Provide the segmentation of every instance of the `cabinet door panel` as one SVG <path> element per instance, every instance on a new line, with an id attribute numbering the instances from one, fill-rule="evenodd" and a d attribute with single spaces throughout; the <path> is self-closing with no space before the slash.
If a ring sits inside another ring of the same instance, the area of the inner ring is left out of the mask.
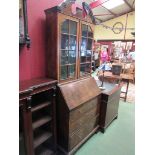
<path id="1" fill-rule="evenodd" d="M 69 31 L 69 20 L 64 20 L 66 21 L 62 22 L 61 27 L 61 33 L 67 33 L 68 35 Z"/>
<path id="2" fill-rule="evenodd" d="M 69 36 L 67 35 L 62 34 L 61 37 L 61 49 L 65 49 L 68 50 L 69 42 Z"/>
<path id="3" fill-rule="evenodd" d="M 69 66 L 68 67 L 69 73 L 69 77 L 72 78 L 75 76 L 75 65 L 71 65 Z"/>
<path id="4" fill-rule="evenodd" d="M 88 29 L 87 25 L 82 24 L 82 36 L 87 37 L 87 33 Z"/>
<path id="5" fill-rule="evenodd" d="M 61 80 L 67 79 L 67 66 L 61 66 Z"/>
<path id="6" fill-rule="evenodd" d="M 73 21 L 70 20 L 70 34 L 75 35 L 77 35 L 77 23 Z"/>
<path id="7" fill-rule="evenodd" d="M 82 38 L 81 46 L 81 50 L 86 50 L 87 48 L 87 38 Z"/>
<path id="8" fill-rule="evenodd" d="M 93 40 L 92 39 L 88 39 L 87 50 L 92 50 L 92 44 Z"/>
<path id="9" fill-rule="evenodd" d="M 90 26 L 88 26 L 88 37 L 93 38 L 93 32 Z"/>
<path id="10" fill-rule="evenodd" d="M 69 53 L 69 55 L 68 60 L 70 64 L 74 63 L 75 65 L 76 61 L 76 51 L 74 50 L 75 51 L 70 50 Z"/>
<path id="11" fill-rule="evenodd" d="M 76 50 L 76 46 L 77 42 L 76 40 L 76 36 L 70 36 L 69 45 L 69 49 L 72 50 Z"/>
<path id="12" fill-rule="evenodd" d="M 61 53 L 61 64 L 64 65 L 68 63 L 68 51 L 66 50 L 62 50 Z"/>

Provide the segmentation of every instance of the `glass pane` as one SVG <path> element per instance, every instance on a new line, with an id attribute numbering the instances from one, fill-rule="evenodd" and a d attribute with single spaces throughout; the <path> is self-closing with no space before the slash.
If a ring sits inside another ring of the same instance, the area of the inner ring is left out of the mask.
<path id="1" fill-rule="evenodd" d="M 85 70 L 86 64 L 81 64 L 80 67 L 80 76 L 86 75 L 85 74 Z"/>
<path id="2" fill-rule="evenodd" d="M 88 39 L 87 49 L 90 50 L 92 49 L 92 39 Z"/>
<path id="3" fill-rule="evenodd" d="M 91 64 L 86 64 L 86 66 L 85 70 L 86 74 L 92 73 L 91 72 Z"/>
<path id="4" fill-rule="evenodd" d="M 81 60 L 79 61 L 83 62 L 86 62 L 86 51 L 81 51 Z"/>
<path id="5" fill-rule="evenodd" d="M 70 34 L 77 35 L 77 23 L 73 21 L 70 21 Z"/>
<path id="6" fill-rule="evenodd" d="M 82 36 L 87 37 L 87 25 L 83 25 L 82 23 Z"/>
<path id="7" fill-rule="evenodd" d="M 93 38 L 93 34 L 92 30 L 90 26 L 88 26 L 88 37 L 89 37 Z"/>
<path id="8" fill-rule="evenodd" d="M 87 39 L 86 38 L 82 38 L 81 46 L 81 50 L 86 51 L 87 47 Z"/>
<path id="9" fill-rule="evenodd" d="M 76 51 L 69 51 L 69 63 L 76 63 Z"/>
<path id="10" fill-rule="evenodd" d="M 91 50 L 87 50 L 87 57 L 91 57 L 92 53 L 92 51 Z"/>
<path id="11" fill-rule="evenodd" d="M 87 51 L 87 60 L 85 61 L 89 62 L 87 61 L 91 62 L 92 51 L 88 50 Z"/>
<path id="12" fill-rule="evenodd" d="M 68 64 L 68 51 L 64 50 L 62 50 L 61 53 L 61 65 Z"/>
<path id="13" fill-rule="evenodd" d="M 62 34 L 61 37 L 61 49 L 65 49 L 68 50 L 69 42 L 69 36 L 67 35 Z"/>
<path id="14" fill-rule="evenodd" d="M 70 65 L 72 66 L 68 66 L 69 76 L 69 78 L 74 78 L 75 76 L 75 65 Z"/>
<path id="15" fill-rule="evenodd" d="M 69 20 L 65 20 L 61 25 L 61 33 L 67 33 L 68 35 L 69 31 Z"/>
<path id="16" fill-rule="evenodd" d="M 61 77 L 60 75 L 61 80 L 67 79 L 67 66 L 61 66 Z"/>
<path id="17" fill-rule="evenodd" d="M 69 49 L 72 50 L 76 50 L 76 37 L 74 36 L 70 36 Z"/>

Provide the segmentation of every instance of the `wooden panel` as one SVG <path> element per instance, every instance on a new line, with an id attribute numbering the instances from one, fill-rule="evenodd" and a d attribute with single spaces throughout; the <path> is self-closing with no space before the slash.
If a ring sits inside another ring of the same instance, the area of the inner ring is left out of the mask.
<path id="1" fill-rule="evenodd" d="M 88 112 L 89 113 L 93 108 L 93 110 L 97 108 L 97 106 L 98 98 L 94 98 L 96 99 L 92 99 L 92 100 L 87 102 L 81 106 L 77 109 L 73 109 L 75 110 L 71 111 L 70 116 L 70 123 L 71 123 L 78 120 L 79 118 L 80 120 L 80 117 L 84 115 L 84 114 Z"/>
<path id="2" fill-rule="evenodd" d="M 47 67 L 46 68 L 47 76 L 55 79 L 58 79 L 58 59 L 59 61 L 58 56 L 58 28 L 59 30 L 58 23 L 58 14 L 54 12 L 50 14 L 46 12 L 46 31 L 47 45 L 46 60 L 47 58 L 46 65 Z"/>
<path id="3" fill-rule="evenodd" d="M 69 109 L 70 110 L 71 110 L 81 105 L 87 101 L 93 98 L 95 97 L 93 96 L 97 96 L 101 94 L 101 90 L 98 87 L 94 79 L 95 78 L 89 77 L 91 78 L 88 78 L 74 82 L 66 84 L 59 85 L 59 87 L 67 105 Z"/>
<path id="4" fill-rule="evenodd" d="M 119 85 L 108 83 L 110 84 L 106 83 L 106 87 L 107 89 L 109 84 L 109 90 L 107 91 L 108 90 L 103 90 L 102 93 L 101 105 L 100 116 L 100 126 L 104 131 L 105 129 L 114 119 L 115 118 L 117 118 L 118 114 L 118 109 L 120 97 L 121 87 L 122 87 L 122 83 Z"/>
<path id="5" fill-rule="evenodd" d="M 49 116 L 45 116 L 36 121 L 32 124 L 33 130 L 49 122 L 50 120 L 51 122 L 51 117 Z"/>
<path id="6" fill-rule="evenodd" d="M 50 84 L 54 84 L 58 81 L 52 79 L 46 78 L 38 78 L 36 79 L 27 80 L 23 81 L 20 81 L 19 88 L 19 93 L 21 94 L 25 91 L 32 90 L 30 91 L 37 89 L 37 88 L 41 88 L 44 89 L 44 86 L 48 86 Z"/>
<path id="7" fill-rule="evenodd" d="M 49 101 L 45 102 L 33 107 L 31 110 L 31 112 L 34 112 L 42 109 L 49 106 L 51 103 L 52 102 Z"/>
<path id="8" fill-rule="evenodd" d="M 44 142 L 52 136 L 51 132 L 48 132 L 42 131 L 39 136 L 37 136 L 34 140 L 34 148 L 35 148 Z"/>
<path id="9" fill-rule="evenodd" d="M 88 135 L 89 135 L 89 134 L 97 125 L 99 120 L 98 117 L 99 116 L 92 118 L 94 119 L 87 118 L 87 123 L 80 128 L 73 134 L 70 135 L 69 140 L 70 141 L 69 144 L 69 148 L 70 150 L 75 146 L 83 139 Z"/>

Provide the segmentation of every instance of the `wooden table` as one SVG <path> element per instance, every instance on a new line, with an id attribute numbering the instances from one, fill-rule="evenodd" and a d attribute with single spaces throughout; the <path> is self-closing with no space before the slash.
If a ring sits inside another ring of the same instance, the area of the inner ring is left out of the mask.
<path id="1" fill-rule="evenodd" d="M 134 76 L 135 75 L 129 74 L 125 74 L 115 75 L 111 73 L 113 72 L 104 72 L 104 76 L 105 78 L 109 78 L 116 79 L 118 82 L 119 84 L 122 80 L 122 82 L 126 82 L 127 83 L 126 90 L 127 91 L 123 91 L 120 93 L 125 93 L 125 96 L 120 98 L 124 98 L 125 103 L 126 102 L 128 90 L 130 80 L 133 80 Z"/>
<path id="2" fill-rule="evenodd" d="M 122 79 L 122 81 L 127 83 L 126 90 L 127 91 L 123 91 L 120 93 L 125 93 L 125 96 L 120 98 L 124 98 L 125 103 L 126 102 L 128 90 L 130 80 L 133 80 L 134 76 L 135 75 L 129 74 L 122 74 L 120 75 Z"/>

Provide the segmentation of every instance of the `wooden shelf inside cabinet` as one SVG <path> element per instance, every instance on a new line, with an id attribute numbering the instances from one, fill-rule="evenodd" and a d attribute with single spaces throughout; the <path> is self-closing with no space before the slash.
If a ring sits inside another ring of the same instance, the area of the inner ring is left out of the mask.
<path id="1" fill-rule="evenodd" d="M 41 135 L 39 135 L 35 138 L 34 139 L 34 148 L 38 147 L 40 145 L 50 138 L 51 136 L 52 138 L 52 136 L 51 132 L 45 131 L 47 132 L 43 131 L 39 134 Z"/>
<path id="2" fill-rule="evenodd" d="M 45 116 L 36 121 L 32 124 L 33 130 L 51 121 L 51 117 L 49 116 Z"/>
<path id="3" fill-rule="evenodd" d="M 54 155 L 54 152 L 50 149 L 46 147 L 40 146 L 42 147 L 39 147 L 36 153 L 38 155 Z"/>
<path id="4" fill-rule="evenodd" d="M 51 102 L 49 101 L 42 103 L 36 106 L 32 107 L 31 112 L 35 112 L 49 106 L 50 104 L 51 106 Z"/>

